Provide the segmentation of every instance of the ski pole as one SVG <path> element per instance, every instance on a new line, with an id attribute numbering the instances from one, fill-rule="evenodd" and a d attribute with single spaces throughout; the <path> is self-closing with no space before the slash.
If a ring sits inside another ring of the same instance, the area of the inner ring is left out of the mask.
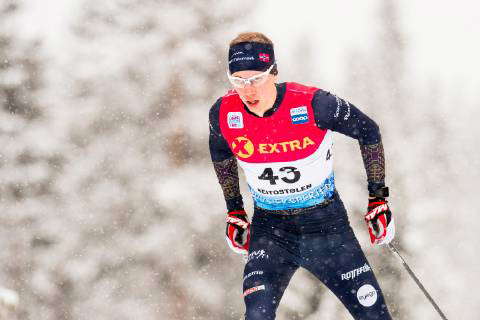
<path id="1" fill-rule="evenodd" d="M 391 251 L 400 259 L 403 265 L 409 274 L 413 279 L 433 306 L 443 320 L 448 320 L 444 314 L 440 309 L 433 299 L 419 280 L 405 261 L 396 248 L 393 244 L 389 243 L 388 242 L 388 246 Z"/>

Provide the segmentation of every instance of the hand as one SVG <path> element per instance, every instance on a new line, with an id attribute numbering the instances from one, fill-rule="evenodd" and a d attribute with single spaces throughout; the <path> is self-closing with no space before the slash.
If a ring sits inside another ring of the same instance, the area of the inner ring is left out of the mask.
<path id="1" fill-rule="evenodd" d="M 388 244 L 394 237 L 395 233 L 395 229 L 393 215 L 388 205 L 388 201 L 381 197 L 369 198 L 368 211 L 365 216 L 365 220 L 368 226 L 370 237 L 371 243 L 379 245 Z"/>
<path id="2" fill-rule="evenodd" d="M 228 212 L 226 220 L 227 224 L 226 229 L 226 239 L 229 246 L 232 250 L 236 253 L 247 255 L 248 254 L 250 235 L 250 223 L 248 222 L 247 215 L 243 209 L 238 211 Z"/>

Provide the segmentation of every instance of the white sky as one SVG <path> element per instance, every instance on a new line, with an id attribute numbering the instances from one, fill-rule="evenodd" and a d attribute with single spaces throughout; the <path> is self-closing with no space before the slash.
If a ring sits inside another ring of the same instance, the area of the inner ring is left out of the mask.
<path id="1" fill-rule="evenodd" d="M 20 2 L 21 10 L 25 12 L 18 17 L 19 24 L 27 36 L 37 36 L 39 35 L 45 37 L 49 44 L 50 45 L 65 36 L 65 29 L 69 20 L 72 16 L 74 6 L 77 1 L 73 0 L 68 0 L 64 1 L 58 0 L 43 1 L 39 0 L 27 0 Z"/>
<path id="2" fill-rule="evenodd" d="M 276 53 L 279 63 L 284 70 L 291 65 L 295 66 L 296 47 L 300 38 L 309 40 L 313 50 L 311 54 L 318 57 L 323 62 L 322 71 L 326 77 L 333 78 L 333 82 L 342 80 L 337 76 L 344 66 L 342 58 L 349 48 L 356 47 L 358 51 L 370 49 L 379 22 L 376 16 L 380 0 L 347 1 L 305 0 L 289 1 L 263 0 L 245 23 L 232 30 L 232 35 L 239 31 L 252 30 L 259 30 L 270 36 L 276 44 Z M 478 60 L 480 53 L 480 5 L 478 1 L 469 0 L 445 1 L 425 1 L 404 0 L 395 2 L 401 14 L 400 21 L 407 40 L 408 67 L 417 80 L 426 81 L 436 79 L 446 85 L 458 83 L 475 91 L 480 85 L 480 64 Z M 69 52 L 66 48 L 69 42 L 67 30 L 69 22 L 74 19 L 81 1 L 77 0 L 25 0 L 28 11 L 18 18 L 26 36 L 44 36 L 50 50 L 60 59 Z M 303 79 L 290 79 L 298 82 Z"/>
<path id="3" fill-rule="evenodd" d="M 457 1 L 426 1 L 404 0 L 395 2 L 400 13 L 400 22 L 406 39 L 408 67 L 416 80 L 428 81 L 435 78 L 445 85 L 449 85 L 450 81 L 475 88 L 480 87 L 480 61 L 480 5 L 478 1 L 461 0 Z M 380 0 L 346 1 L 286 1 L 264 0 L 260 9 L 256 11 L 256 20 L 249 26 L 240 26 L 249 29 L 256 28 L 271 36 L 276 44 L 276 52 L 280 63 L 286 60 L 290 62 L 293 54 L 291 45 L 295 45 L 295 39 L 303 38 L 310 39 L 320 59 L 324 59 L 329 62 L 324 64 L 322 71 L 333 77 L 342 66 L 338 64 L 344 59 L 337 59 L 350 47 L 369 48 L 377 31 L 379 20 L 376 16 Z"/>

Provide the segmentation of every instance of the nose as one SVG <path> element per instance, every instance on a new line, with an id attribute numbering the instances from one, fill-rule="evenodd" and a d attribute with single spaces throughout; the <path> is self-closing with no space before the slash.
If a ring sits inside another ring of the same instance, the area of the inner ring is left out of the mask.
<path id="1" fill-rule="evenodd" d="M 249 84 L 245 86 L 244 89 L 245 94 L 252 94 L 256 92 L 256 88 L 251 84 Z"/>

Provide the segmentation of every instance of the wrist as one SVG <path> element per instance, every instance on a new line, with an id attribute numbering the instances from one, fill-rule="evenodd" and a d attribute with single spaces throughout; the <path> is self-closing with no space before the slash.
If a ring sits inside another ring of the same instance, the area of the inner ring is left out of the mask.
<path id="1" fill-rule="evenodd" d="M 385 198 L 389 197 L 389 188 L 385 186 L 382 187 L 369 192 L 369 199 L 382 198 L 384 199 Z"/>
<path id="2" fill-rule="evenodd" d="M 244 206 L 242 196 L 240 195 L 233 198 L 226 200 L 226 205 L 228 213 L 229 212 L 244 210 Z"/>

